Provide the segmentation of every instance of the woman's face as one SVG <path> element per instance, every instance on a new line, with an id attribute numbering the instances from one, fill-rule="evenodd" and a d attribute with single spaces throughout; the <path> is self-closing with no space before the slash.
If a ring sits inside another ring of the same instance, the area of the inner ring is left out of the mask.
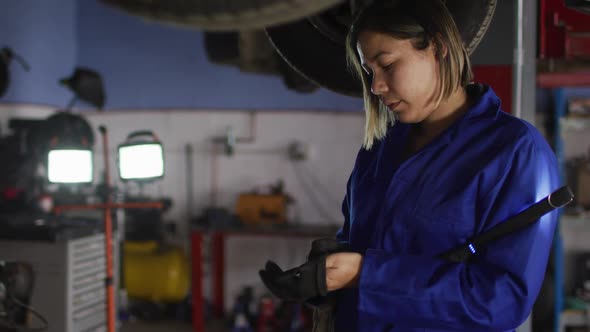
<path id="1" fill-rule="evenodd" d="M 405 123 L 418 123 L 424 121 L 434 112 L 436 93 L 439 81 L 438 66 L 432 44 L 426 50 L 416 50 L 413 46 L 411 40 L 397 39 L 387 34 L 368 31 L 362 31 L 359 36 L 357 44 L 357 49 L 363 68 L 371 78 L 371 92 L 380 98 L 383 104 L 387 106 L 389 110 L 395 113 L 398 120 Z"/>

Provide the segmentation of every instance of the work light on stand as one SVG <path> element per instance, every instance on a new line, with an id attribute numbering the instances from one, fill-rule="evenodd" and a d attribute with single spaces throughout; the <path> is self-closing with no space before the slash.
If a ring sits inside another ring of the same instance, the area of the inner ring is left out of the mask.
<path id="1" fill-rule="evenodd" d="M 94 172 L 93 163 L 93 147 L 94 139 L 92 128 L 84 118 L 78 115 L 66 112 L 58 112 L 48 118 L 45 122 L 43 137 L 46 145 L 46 161 L 47 179 L 49 183 L 60 184 L 89 184 L 93 182 L 93 176 Z"/>
<path id="2" fill-rule="evenodd" d="M 101 75 L 94 71 L 86 68 L 76 68 L 72 75 L 59 80 L 60 84 L 72 91 L 74 95 L 66 110 L 57 113 L 48 119 L 46 128 L 48 141 L 46 167 L 47 165 L 47 178 L 50 183 L 72 184 L 93 183 L 93 132 L 88 123 L 81 117 L 70 112 L 74 102 L 79 99 L 99 108 L 104 106 L 105 98 Z"/>
<path id="3" fill-rule="evenodd" d="M 119 177 L 124 181 L 135 181 L 141 184 L 147 182 L 162 178 L 164 174 L 164 162 L 163 147 L 157 136 L 152 131 L 139 131 L 131 133 L 127 138 L 126 141 L 118 146 L 118 163 Z"/>

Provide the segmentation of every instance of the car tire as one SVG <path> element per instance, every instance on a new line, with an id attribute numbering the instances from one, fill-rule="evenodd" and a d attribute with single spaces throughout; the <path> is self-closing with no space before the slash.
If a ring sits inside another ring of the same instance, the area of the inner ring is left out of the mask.
<path id="1" fill-rule="evenodd" d="M 100 0 L 103 3 L 149 20 L 183 26 L 196 27 L 204 30 L 217 31 L 259 29 L 293 21 L 322 11 L 344 1 L 342 0 L 259 0 L 255 1 L 237 0 L 195 0 L 191 1 L 183 0 Z"/>

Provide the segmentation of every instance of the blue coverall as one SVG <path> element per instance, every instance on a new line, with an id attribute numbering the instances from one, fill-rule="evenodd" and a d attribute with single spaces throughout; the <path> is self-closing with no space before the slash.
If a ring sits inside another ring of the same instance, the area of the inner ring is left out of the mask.
<path id="1" fill-rule="evenodd" d="M 369 150 L 360 149 L 347 186 L 347 193 L 343 203 L 344 224 L 336 236 L 339 240 L 349 242 L 353 249 L 364 255 L 358 288 L 340 290 L 336 320 L 336 332 L 359 331 L 514 331 L 530 313 L 543 281 L 558 215 L 554 210 L 528 229 L 509 235 L 485 248 L 479 248 L 476 259 L 467 263 L 454 263 L 435 258 L 438 254 L 462 244 L 469 238 L 490 228 L 548 195 L 560 186 L 557 162 L 554 154 L 544 138 L 532 125 L 501 110 L 501 102 L 492 89 L 484 85 L 468 85 L 468 92 L 475 100 L 468 112 L 421 150 L 405 160 L 401 160 L 410 125 L 398 122 L 389 129 L 386 137 L 378 142 Z"/>

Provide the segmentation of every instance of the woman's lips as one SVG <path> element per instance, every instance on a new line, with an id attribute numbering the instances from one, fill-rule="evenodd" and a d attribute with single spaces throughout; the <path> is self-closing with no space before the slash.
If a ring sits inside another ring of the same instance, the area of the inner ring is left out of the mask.
<path id="1" fill-rule="evenodd" d="M 398 107 L 401 102 L 402 101 L 396 101 L 398 102 L 391 103 L 387 105 L 388 109 L 392 111 L 395 111 L 397 107 Z"/>

